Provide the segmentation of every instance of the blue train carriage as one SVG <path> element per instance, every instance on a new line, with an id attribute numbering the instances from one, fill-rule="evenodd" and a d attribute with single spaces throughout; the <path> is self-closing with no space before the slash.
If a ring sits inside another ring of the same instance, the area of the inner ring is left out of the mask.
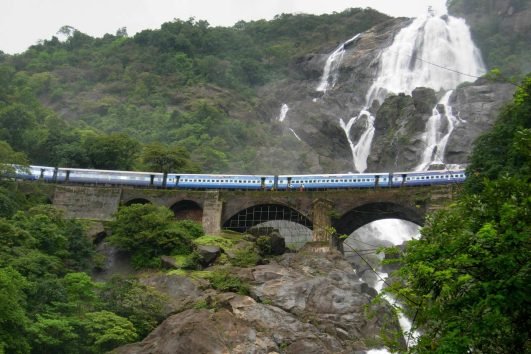
<path id="1" fill-rule="evenodd" d="M 404 176 L 405 180 L 403 184 L 407 186 L 435 185 L 442 185 L 454 183 L 463 183 L 466 179 L 465 170 L 436 170 L 432 171 L 425 171 L 411 172 L 395 173 L 395 174 L 400 174 Z"/>
<path id="2" fill-rule="evenodd" d="M 389 187 L 389 174 L 385 173 L 373 173 L 371 174 L 339 174 L 317 175 L 282 175 L 278 177 L 279 189 L 284 190 L 311 190 L 345 188 L 361 188 L 384 187 Z"/>
<path id="3" fill-rule="evenodd" d="M 269 186 L 272 186 L 274 182 L 272 176 L 244 175 L 215 175 L 193 174 L 182 174 L 178 175 L 170 173 L 169 178 L 174 178 L 176 182 L 175 185 L 177 188 L 192 189 L 232 189 L 255 190 L 265 189 Z"/>
<path id="4" fill-rule="evenodd" d="M 162 187 L 163 183 L 163 173 L 145 172 L 122 171 L 106 170 L 80 169 L 73 168 L 59 168 L 55 179 L 60 182 L 67 182 L 80 183 L 95 184 L 124 185 L 150 187 L 151 186 Z"/>

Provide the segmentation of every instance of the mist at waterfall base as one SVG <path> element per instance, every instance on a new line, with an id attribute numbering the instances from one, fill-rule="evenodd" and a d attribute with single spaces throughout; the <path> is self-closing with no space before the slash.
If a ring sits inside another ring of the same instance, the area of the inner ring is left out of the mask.
<path id="1" fill-rule="evenodd" d="M 365 105 L 357 115 L 349 118 L 339 117 L 339 124 L 344 131 L 351 149 L 354 171 L 365 172 L 374 133 L 374 122 L 377 118 L 370 109 L 375 101 L 382 103 L 389 94 L 404 93 L 410 95 L 416 87 L 431 87 L 445 99 L 438 102 L 443 105 L 447 114 L 443 114 L 435 106 L 433 117 L 428 123 L 423 138 L 426 147 L 416 170 L 426 170 L 431 163 L 444 162 L 444 149 L 455 124 L 464 124 L 464 120 L 458 120 L 452 114 L 448 103 L 451 95 L 448 90 L 456 88 L 460 83 L 474 80 L 485 73 L 485 68 L 479 51 L 472 41 L 469 29 L 464 20 L 446 15 L 438 17 L 431 12 L 414 20 L 398 33 L 390 46 L 380 52 L 378 69 L 374 81 L 365 96 Z M 347 50 L 356 50 L 355 43 L 364 33 L 354 36 L 339 46 L 328 56 L 323 69 L 323 74 L 315 90 L 324 94 L 333 94 L 333 89 L 338 80 L 341 62 Z M 351 129 L 358 120 L 365 120 L 365 124 L 355 126 L 364 128 L 357 142 L 352 140 Z"/>
<path id="2" fill-rule="evenodd" d="M 413 223 L 407 221 L 396 219 L 385 219 L 375 221 L 360 228 L 351 234 L 344 242 L 345 257 L 350 263 L 355 264 L 355 269 L 360 281 L 367 283 L 379 293 L 380 293 L 384 286 L 384 281 L 389 275 L 390 270 L 381 264 L 385 256 L 383 253 L 377 253 L 377 249 L 381 247 L 402 246 L 405 242 L 419 237 L 419 226 Z M 412 331 L 412 323 L 404 314 L 399 311 L 398 316 L 399 324 L 405 336 L 406 344 L 414 345 L 419 335 L 417 331 Z M 387 294 L 383 294 L 383 298 L 394 306 L 401 308 L 401 305 L 393 298 Z M 367 352 L 369 354 L 385 354 L 390 352 L 385 349 L 374 349 Z M 369 262 L 370 268 L 365 262 Z M 374 272 L 371 267 L 376 271 Z"/>

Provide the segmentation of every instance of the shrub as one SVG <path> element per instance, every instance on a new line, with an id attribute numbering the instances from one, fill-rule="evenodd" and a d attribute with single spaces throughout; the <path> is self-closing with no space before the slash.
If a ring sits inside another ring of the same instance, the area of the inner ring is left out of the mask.
<path id="1" fill-rule="evenodd" d="M 260 259 L 260 257 L 257 253 L 253 247 L 249 247 L 235 251 L 234 257 L 231 258 L 230 261 L 234 266 L 245 267 L 250 267 L 256 265 Z"/>
<path id="2" fill-rule="evenodd" d="M 220 291 L 225 292 L 235 292 L 242 295 L 249 295 L 249 285 L 245 282 L 239 278 L 231 275 L 225 271 L 221 271 L 219 272 L 213 272 L 209 279 L 210 283 L 212 287 Z"/>

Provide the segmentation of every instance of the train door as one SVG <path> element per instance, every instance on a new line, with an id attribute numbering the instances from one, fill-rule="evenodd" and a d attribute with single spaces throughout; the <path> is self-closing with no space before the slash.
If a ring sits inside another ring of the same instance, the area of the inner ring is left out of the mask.
<path id="1" fill-rule="evenodd" d="M 167 183 L 167 179 L 168 173 L 166 172 L 164 172 L 163 177 L 162 184 L 162 188 L 166 188 Z"/>

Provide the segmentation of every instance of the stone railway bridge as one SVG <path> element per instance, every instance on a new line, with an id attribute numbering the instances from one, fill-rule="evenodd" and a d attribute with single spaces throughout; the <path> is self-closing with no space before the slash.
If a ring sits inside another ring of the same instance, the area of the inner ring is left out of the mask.
<path id="1" fill-rule="evenodd" d="M 285 220 L 299 223 L 311 229 L 313 242 L 324 244 L 330 242 L 330 227 L 334 227 L 338 234 L 350 234 L 358 228 L 373 221 L 391 218 L 401 219 L 422 225 L 427 213 L 440 208 L 449 203 L 459 191 L 459 185 L 412 187 L 314 191 L 204 191 L 149 189 L 122 187 L 85 186 L 57 184 L 41 184 L 39 190 L 44 190 L 54 205 L 65 212 L 66 217 L 99 220 L 111 220 L 120 205 L 129 205 L 135 203 L 151 203 L 168 207 L 173 210 L 178 219 L 191 219 L 201 222 L 207 234 L 219 234 L 223 228 L 242 232 L 263 222 L 275 220 Z M 19 182 L 19 189 L 28 193 L 35 189 L 36 182 Z"/>

